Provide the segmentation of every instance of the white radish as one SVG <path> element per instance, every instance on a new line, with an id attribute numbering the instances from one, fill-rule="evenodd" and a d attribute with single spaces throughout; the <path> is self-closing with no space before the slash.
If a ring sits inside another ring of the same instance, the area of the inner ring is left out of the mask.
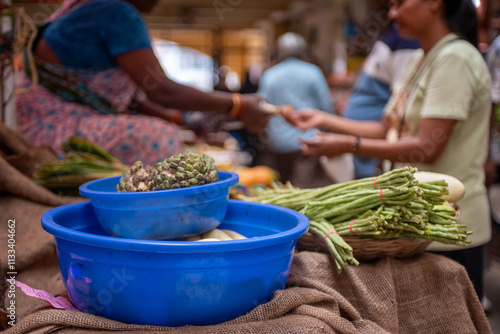
<path id="1" fill-rule="evenodd" d="M 221 229 L 221 231 L 222 231 L 234 240 L 244 239 L 248 239 L 246 237 L 234 231 L 225 229 Z"/>
<path id="2" fill-rule="evenodd" d="M 213 238 L 217 239 L 221 241 L 228 240 L 232 240 L 232 238 L 222 231 L 218 229 L 215 229 L 211 230 L 202 234 L 201 237 L 202 239 L 209 238 Z"/>
<path id="3" fill-rule="evenodd" d="M 214 238 L 204 238 L 196 241 L 197 242 L 208 242 L 221 241 L 221 240 Z"/>

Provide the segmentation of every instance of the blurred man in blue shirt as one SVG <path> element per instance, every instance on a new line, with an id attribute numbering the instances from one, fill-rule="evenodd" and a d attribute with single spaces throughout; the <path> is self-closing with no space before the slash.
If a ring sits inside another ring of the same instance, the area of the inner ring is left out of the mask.
<path id="1" fill-rule="evenodd" d="M 270 103 L 276 105 L 291 105 L 296 110 L 307 108 L 313 108 L 333 113 L 333 102 L 329 88 L 322 70 L 317 66 L 300 58 L 307 56 L 308 46 L 304 39 L 298 34 L 288 32 L 277 39 L 277 50 L 280 62 L 264 72 L 260 81 L 258 93 Z M 273 116 L 267 127 L 267 146 L 269 150 L 276 159 L 276 167 L 280 175 L 282 182 L 290 181 L 293 185 L 300 187 L 318 187 L 332 183 L 331 179 L 327 176 L 320 165 L 318 157 L 306 157 L 301 155 L 299 138 L 310 138 L 314 136 L 315 130 L 302 131 L 289 124 L 280 116 Z"/>

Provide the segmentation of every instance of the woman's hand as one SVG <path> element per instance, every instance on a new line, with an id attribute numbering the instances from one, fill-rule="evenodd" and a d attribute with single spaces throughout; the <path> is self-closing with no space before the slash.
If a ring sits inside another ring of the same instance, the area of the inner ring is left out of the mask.
<path id="1" fill-rule="evenodd" d="M 355 142 L 356 138 L 352 136 L 341 135 L 332 133 L 318 132 L 315 137 L 309 139 L 301 138 L 299 139 L 302 144 L 301 150 L 304 155 L 324 155 L 328 157 L 334 157 L 346 153 L 351 152 Z"/>
<path id="2" fill-rule="evenodd" d="M 294 113 L 289 113 L 284 116 L 287 121 L 291 124 L 302 130 L 309 130 L 307 129 L 322 127 L 325 123 L 328 113 L 319 110 L 313 109 L 301 109 Z"/>
<path id="3" fill-rule="evenodd" d="M 257 95 L 253 94 L 246 94 L 242 95 L 244 106 L 242 112 L 239 116 L 239 119 L 244 123 L 246 128 L 251 132 L 255 133 L 259 131 L 264 128 L 267 124 L 269 120 L 271 114 L 260 106 L 259 104 L 262 98 Z"/>

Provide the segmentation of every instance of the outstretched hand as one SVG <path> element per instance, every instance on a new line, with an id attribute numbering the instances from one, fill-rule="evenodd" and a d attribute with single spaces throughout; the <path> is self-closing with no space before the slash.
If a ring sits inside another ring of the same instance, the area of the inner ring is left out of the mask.
<path id="1" fill-rule="evenodd" d="M 316 155 L 320 156 L 323 155 L 329 157 L 334 157 L 342 154 L 351 152 L 355 138 L 351 136 L 342 135 L 333 133 L 319 132 L 314 136 L 316 137 L 306 139 L 302 138 L 299 139 L 302 145 L 301 150 L 304 155 Z"/>
<path id="2" fill-rule="evenodd" d="M 277 115 L 285 117 L 293 113 L 293 106 L 289 105 L 283 105 L 279 106 L 271 104 L 267 102 L 262 98 L 257 95 L 252 95 L 243 95 L 244 99 L 244 103 L 246 104 L 245 110 L 240 118 L 245 124 L 248 130 L 252 132 L 257 132 L 267 125 L 270 116 Z"/>
<path id="3" fill-rule="evenodd" d="M 260 106 L 260 103 L 263 99 L 257 95 L 253 94 L 246 94 L 242 96 L 244 104 L 244 108 L 243 112 L 239 116 L 240 120 L 245 124 L 245 126 L 249 132 L 255 133 L 263 129 L 267 124 L 269 120 L 271 114 Z"/>
<path id="4" fill-rule="evenodd" d="M 290 113 L 283 115 L 288 122 L 298 128 L 302 130 L 307 130 L 313 128 L 317 128 L 321 127 L 325 122 L 325 118 L 327 113 L 319 110 L 313 109 L 302 109 L 294 113 Z"/>

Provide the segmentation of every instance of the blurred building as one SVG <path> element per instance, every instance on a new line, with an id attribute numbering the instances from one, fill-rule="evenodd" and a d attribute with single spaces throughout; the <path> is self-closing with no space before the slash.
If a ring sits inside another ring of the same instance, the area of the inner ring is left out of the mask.
<path id="1" fill-rule="evenodd" d="M 254 0 L 250 1 L 236 0 L 216 0 L 212 1 L 200 0 L 160 0 L 159 4 L 151 14 L 145 16 L 153 38 L 175 43 L 180 47 L 188 47 L 212 58 L 212 65 L 215 70 L 225 66 L 231 69 L 232 78 L 237 78 L 241 84 L 251 66 L 264 69 L 272 64 L 275 41 L 283 32 L 294 31 L 305 37 L 312 50 L 318 64 L 326 74 L 336 78 L 357 71 L 388 20 L 387 11 L 376 12 L 371 9 L 373 0 Z M 62 0 L 9 0 L 12 6 L 23 9 L 36 23 L 40 23 L 57 9 Z M 488 23 L 488 15 L 500 10 L 500 0 L 470 0 L 476 2 Z M 489 30 L 486 24 L 484 29 Z"/>

